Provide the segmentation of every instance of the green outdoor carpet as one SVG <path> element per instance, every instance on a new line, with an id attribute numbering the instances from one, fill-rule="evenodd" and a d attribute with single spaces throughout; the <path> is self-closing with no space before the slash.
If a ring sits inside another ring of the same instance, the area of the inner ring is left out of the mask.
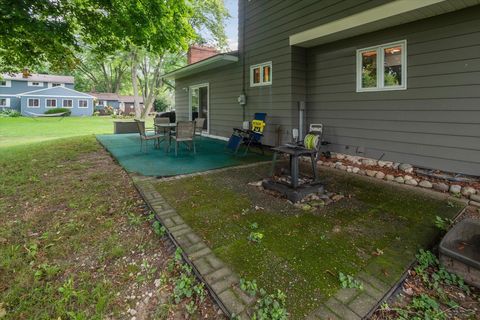
<path id="1" fill-rule="evenodd" d="M 178 157 L 175 156 L 173 143 L 170 152 L 166 152 L 166 142 L 162 142 L 159 149 L 155 149 L 153 141 L 148 141 L 148 152 L 140 151 L 140 142 L 138 134 L 118 134 L 116 135 L 97 135 L 97 140 L 107 149 L 126 171 L 140 174 L 146 176 L 169 176 L 199 172 L 220 168 L 234 166 L 256 162 L 270 160 L 271 156 L 254 153 L 250 153 L 245 156 L 241 155 L 235 156 L 225 149 L 226 142 L 220 140 L 203 137 L 196 137 L 196 154 L 191 153 L 183 143 L 179 147 Z"/>

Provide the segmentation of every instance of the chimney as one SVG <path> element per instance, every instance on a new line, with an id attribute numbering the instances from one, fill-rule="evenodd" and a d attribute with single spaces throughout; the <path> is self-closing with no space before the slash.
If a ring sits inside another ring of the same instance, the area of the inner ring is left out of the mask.
<path id="1" fill-rule="evenodd" d="M 206 59 L 215 55 L 219 53 L 215 48 L 211 47 L 196 45 L 191 45 L 188 51 L 187 58 L 188 64 L 192 64 Z"/>
<path id="2" fill-rule="evenodd" d="M 30 72 L 28 68 L 24 68 L 22 71 L 22 74 L 23 78 L 28 78 L 30 76 Z"/>

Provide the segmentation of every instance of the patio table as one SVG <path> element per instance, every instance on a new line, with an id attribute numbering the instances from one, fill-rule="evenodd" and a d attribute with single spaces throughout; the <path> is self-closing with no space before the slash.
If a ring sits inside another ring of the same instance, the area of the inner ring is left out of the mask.
<path id="1" fill-rule="evenodd" d="M 154 124 L 155 128 L 159 129 L 163 129 L 165 136 L 161 139 L 159 139 L 159 146 L 162 141 L 166 141 L 168 137 L 168 144 L 167 148 L 171 147 L 170 146 L 171 140 L 171 132 L 176 128 L 177 124 L 175 123 L 162 123 L 160 124 Z M 167 138 L 167 134 L 168 132 L 168 136 Z"/>

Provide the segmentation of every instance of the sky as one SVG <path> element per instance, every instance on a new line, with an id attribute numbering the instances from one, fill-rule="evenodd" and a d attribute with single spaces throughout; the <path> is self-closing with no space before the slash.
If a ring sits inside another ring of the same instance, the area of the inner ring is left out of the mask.
<path id="1" fill-rule="evenodd" d="M 237 31 L 238 25 L 238 0 L 224 0 L 225 5 L 229 12 L 231 16 L 226 22 L 226 26 L 225 28 L 228 43 L 230 50 L 237 50 L 238 46 L 238 29 Z"/>

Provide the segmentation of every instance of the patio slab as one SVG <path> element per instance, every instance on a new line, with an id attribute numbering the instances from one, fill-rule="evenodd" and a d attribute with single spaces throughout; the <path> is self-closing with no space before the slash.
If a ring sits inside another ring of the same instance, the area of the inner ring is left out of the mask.
<path id="1" fill-rule="evenodd" d="M 166 142 L 162 142 L 160 149 L 155 149 L 153 141 L 149 141 L 148 152 L 144 152 L 140 151 L 140 142 L 138 134 L 119 134 L 115 135 L 97 135 L 97 139 L 112 155 L 127 172 L 132 173 L 136 173 L 145 176 L 165 177 L 200 172 L 215 169 L 235 166 L 257 162 L 271 160 L 270 155 L 263 155 L 254 153 L 250 153 L 245 156 L 236 156 L 225 150 L 226 141 L 204 137 L 196 137 L 196 143 L 197 150 L 196 154 L 187 150 L 186 146 L 182 145 L 179 150 L 178 156 L 176 157 L 172 146 L 171 152 L 166 152 L 165 146 Z"/>

